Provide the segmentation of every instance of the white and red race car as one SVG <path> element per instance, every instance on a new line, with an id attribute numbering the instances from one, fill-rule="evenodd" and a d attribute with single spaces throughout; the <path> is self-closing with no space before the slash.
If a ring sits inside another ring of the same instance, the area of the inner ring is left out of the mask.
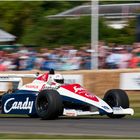
<path id="1" fill-rule="evenodd" d="M 103 100 L 98 97 L 95 95 L 90 93 L 84 88 L 80 85 L 76 83 L 71 84 L 67 84 L 65 83 L 62 75 L 58 74 L 54 74 L 54 73 L 53 69 L 48 73 L 46 73 L 38 76 L 34 75 L 27 75 L 27 77 L 36 77 L 34 81 L 32 83 L 26 84 L 22 86 L 18 86 L 18 88 L 11 91 L 11 90 L 7 92 L 0 97 L 0 105 L 1 113 L 4 114 L 27 114 L 31 117 L 39 117 L 43 119 L 55 119 L 59 117 L 64 115 L 67 116 L 90 115 L 106 115 L 110 117 L 111 118 L 121 118 L 125 116 L 126 115 L 133 115 L 135 111 L 131 108 L 129 108 L 129 100 L 127 95 L 124 90 L 118 89 L 112 89 L 106 92 L 105 96 L 104 96 Z M 19 77 L 26 77 L 23 75 L 16 75 L 12 74 L 10 75 L 1 75 L 0 77 L 0 81 L 12 81 L 12 79 L 7 80 L 8 78 L 12 78 Z"/>

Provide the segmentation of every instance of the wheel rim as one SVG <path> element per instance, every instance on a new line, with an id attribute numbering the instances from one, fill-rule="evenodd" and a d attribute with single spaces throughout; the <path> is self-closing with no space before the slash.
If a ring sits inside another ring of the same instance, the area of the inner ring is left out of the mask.
<path id="1" fill-rule="evenodd" d="M 45 112 L 48 108 L 48 102 L 47 98 L 43 97 L 42 97 L 38 99 L 38 107 L 37 107 L 39 112 Z"/>

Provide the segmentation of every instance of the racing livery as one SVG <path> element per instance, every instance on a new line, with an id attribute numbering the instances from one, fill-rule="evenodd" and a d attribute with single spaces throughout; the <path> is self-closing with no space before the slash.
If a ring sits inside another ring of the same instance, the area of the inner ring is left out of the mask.
<path id="1" fill-rule="evenodd" d="M 124 90 L 118 89 L 112 89 L 106 92 L 104 97 L 105 98 L 101 99 L 92 93 L 89 92 L 84 88 L 80 85 L 76 83 L 70 84 L 65 83 L 64 80 L 63 76 L 59 74 L 55 74 L 53 70 L 52 69 L 49 73 L 41 74 L 43 75 L 33 76 L 37 78 L 34 79 L 32 83 L 29 83 L 22 86 L 21 85 L 19 86 L 15 89 L 8 91 L 0 97 L 0 105 L 1 113 L 4 114 L 27 114 L 31 117 L 39 117 L 43 119 L 55 119 L 63 115 L 67 116 L 90 115 L 96 115 L 94 114 L 102 115 L 106 115 L 110 117 L 111 118 L 121 118 L 125 116 L 126 115 L 133 115 L 134 113 L 133 109 L 129 107 L 129 100 L 127 95 Z M 16 77 L 19 75 L 15 75 Z M 22 76 L 20 75 L 20 77 L 24 77 Z M 10 75 L 7 76 L 10 77 Z"/>

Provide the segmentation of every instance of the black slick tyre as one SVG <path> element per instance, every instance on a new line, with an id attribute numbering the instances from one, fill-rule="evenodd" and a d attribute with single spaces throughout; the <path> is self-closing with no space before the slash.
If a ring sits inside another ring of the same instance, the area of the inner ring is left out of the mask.
<path id="1" fill-rule="evenodd" d="M 53 90 L 44 90 L 40 92 L 37 97 L 36 100 L 35 107 L 36 105 L 36 111 L 39 117 L 43 119 L 54 119 L 59 118 L 57 117 L 63 114 L 63 109 L 62 100 L 60 95 L 57 91 Z"/>
<path id="2" fill-rule="evenodd" d="M 104 96 L 103 100 L 111 107 L 120 107 L 120 106 L 125 109 L 125 108 L 129 108 L 129 99 L 125 91 L 120 89 L 112 89 L 108 91 L 107 91 Z M 126 115 L 121 115 L 107 114 L 110 118 L 121 118 L 125 116 Z"/>

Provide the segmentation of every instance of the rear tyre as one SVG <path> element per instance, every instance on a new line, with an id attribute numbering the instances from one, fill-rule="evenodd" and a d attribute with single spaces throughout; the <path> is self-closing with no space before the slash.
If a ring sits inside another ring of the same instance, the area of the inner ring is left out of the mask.
<path id="1" fill-rule="evenodd" d="M 63 114 L 63 108 L 62 101 L 61 97 L 57 91 L 53 90 L 44 90 L 40 92 L 37 97 L 36 100 L 35 107 L 36 105 L 36 111 L 39 117 L 41 117 L 43 119 L 54 119 L 59 118 L 57 117 Z"/>
<path id="2" fill-rule="evenodd" d="M 114 107 L 120 107 L 120 106 L 125 109 L 125 108 L 129 108 L 129 99 L 125 91 L 120 89 L 112 89 L 106 92 L 104 97 L 103 99 L 111 108 Z M 126 115 L 121 115 L 107 114 L 107 116 L 109 116 L 111 118 L 121 118 L 125 116 Z"/>

